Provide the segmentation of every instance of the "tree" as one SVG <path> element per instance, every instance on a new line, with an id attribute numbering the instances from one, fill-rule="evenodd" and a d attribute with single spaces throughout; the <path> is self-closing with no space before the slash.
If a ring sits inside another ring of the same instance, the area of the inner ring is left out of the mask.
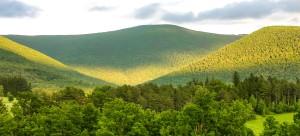
<path id="1" fill-rule="evenodd" d="M 295 123 L 299 125 L 300 128 L 300 109 L 297 114 L 294 115 L 293 119 Z"/>
<path id="2" fill-rule="evenodd" d="M 24 115 L 30 115 L 34 113 L 37 113 L 40 108 L 44 105 L 44 103 L 37 95 L 32 92 L 20 92 L 17 98 L 18 102 L 18 105 L 21 106 Z"/>
<path id="3" fill-rule="evenodd" d="M 3 97 L 4 95 L 4 89 L 2 85 L 0 83 L 0 97 Z"/>
<path id="4" fill-rule="evenodd" d="M 77 103 L 73 101 L 65 101 L 61 103 L 60 102 L 60 107 L 53 106 L 49 108 L 46 109 L 41 115 L 43 118 L 40 119 L 39 122 L 42 122 L 46 135 L 74 135 L 80 134 L 84 130 L 82 127 L 84 123 L 83 116 L 82 106 Z"/>
<path id="5" fill-rule="evenodd" d="M 144 111 L 143 111 L 141 106 L 133 103 L 129 103 L 125 102 L 121 99 L 116 99 L 113 101 L 105 104 L 103 108 L 102 117 L 100 118 L 99 125 L 101 129 L 97 131 L 98 135 L 103 129 L 107 133 L 112 133 L 115 135 L 120 135 L 120 136 L 132 134 L 130 135 L 140 135 L 140 134 L 144 135 L 148 135 L 148 131 L 146 130 L 145 123 L 145 116 Z M 139 133 L 142 132 L 144 133 Z"/>
<path id="6" fill-rule="evenodd" d="M 257 101 L 254 96 L 255 95 L 251 95 L 249 102 L 253 108 L 254 109 L 256 109 L 257 105 Z"/>
<path id="7" fill-rule="evenodd" d="M 187 104 L 183 109 L 183 115 L 187 116 L 189 120 L 188 122 L 193 129 L 195 134 L 197 135 L 201 135 L 206 134 L 208 129 L 209 129 L 211 124 L 215 123 L 216 108 L 214 107 L 215 105 L 215 100 L 216 94 L 212 92 L 210 92 L 206 89 L 200 86 L 199 87 L 195 93 L 193 104 Z"/>
<path id="8" fill-rule="evenodd" d="M 86 129 L 89 134 L 94 135 L 97 127 L 98 121 L 99 115 L 100 117 L 100 112 L 98 108 L 95 108 L 93 104 L 90 103 L 86 105 L 83 109 L 83 120 L 84 122 L 82 127 Z"/>
<path id="9" fill-rule="evenodd" d="M 67 87 L 63 90 L 59 91 L 59 92 L 54 94 L 54 96 L 58 102 L 60 101 L 64 101 L 68 100 L 69 101 L 73 101 L 71 100 L 78 102 L 80 104 L 85 104 L 86 102 L 86 97 L 84 91 L 81 89 L 80 89 L 73 87 Z"/>
<path id="10" fill-rule="evenodd" d="M 263 116 L 267 115 L 266 114 L 267 108 L 265 102 L 261 99 L 259 99 L 257 104 L 256 111 L 257 113 Z"/>
<path id="11" fill-rule="evenodd" d="M 157 115 L 156 120 L 160 125 L 159 130 L 159 134 L 155 134 L 158 135 L 164 135 L 162 136 L 171 135 L 189 135 L 192 130 L 192 129 L 188 123 L 186 122 L 188 116 L 185 116 L 180 113 L 180 112 L 172 110 L 166 110 Z"/>
<path id="12" fill-rule="evenodd" d="M 246 135 L 250 136 L 254 134 L 244 125 L 246 122 L 254 117 L 254 113 L 251 105 L 238 100 L 234 101 L 231 102 L 233 103 L 228 103 L 220 102 L 219 107 L 217 113 L 217 119 L 216 124 L 212 127 L 217 128 L 218 131 L 214 131 L 220 133 L 223 135 Z"/>
<path id="13" fill-rule="evenodd" d="M 28 82 L 25 78 L 18 76 L 20 77 L 9 77 L 0 79 L 3 81 L 1 81 L 3 86 L 4 91 L 4 95 L 7 95 L 8 92 L 10 92 L 15 96 L 16 96 L 18 92 L 22 92 L 31 91 L 31 84 L 29 83 Z"/>
<path id="14" fill-rule="evenodd" d="M 289 124 L 286 122 L 281 123 L 277 128 L 276 131 L 276 135 L 281 136 L 290 135 L 291 131 L 289 130 L 291 129 Z M 294 136 L 296 135 L 292 135 L 290 136 Z M 298 136 L 298 133 L 297 134 Z"/>
<path id="15" fill-rule="evenodd" d="M 208 77 L 206 77 L 205 84 L 206 87 L 209 83 L 210 82 Z"/>
<path id="16" fill-rule="evenodd" d="M 0 100 L 0 114 L 8 113 L 7 112 L 7 108 L 5 104 L 3 102 L 1 98 Z"/>
<path id="17" fill-rule="evenodd" d="M 234 86 L 238 87 L 237 86 L 239 85 L 240 81 L 240 76 L 236 70 L 233 74 L 233 79 L 232 80 L 234 84 Z"/>
<path id="18" fill-rule="evenodd" d="M 9 136 L 13 135 L 15 124 L 15 123 L 10 113 L 0 113 L 0 135 L 3 136 L 7 136 L 11 135 Z"/>
<path id="19" fill-rule="evenodd" d="M 193 103 L 197 105 L 206 110 L 206 109 L 210 109 L 212 104 L 215 102 L 216 93 L 208 91 L 208 90 L 200 86 L 198 86 L 198 88 L 196 92 L 195 93 L 194 99 Z"/>
<path id="20" fill-rule="evenodd" d="M 267 120 L 263 123 L 264 127 L 264 130 L 262 134 L 264 136 L 272 136 L 276 134 L 276 130 L 277 130 L 279 124 L 275 119 L 273 116 L 269 116 L 265 119 Z"/>
<path id="21" fill-rule="evenodd" d="M 14 96 L 9 92 L 7 93 L 8 99 L 11 103 L 14 99 Z"/>
<path id="22" fill-rule="evenodd" d="M 99 88 L 100 87 L 96 87 L 93 91 L 91 95 L 89 95 L 89 99 L 91 100 L 94 105 L 94 106 L 102 108 L 105 102 L 107 102 L 111 99 L 110 98 L 107 93 L 107 91 L 108 91 L 112 88 L 108 86 L 106 86 Z"/>

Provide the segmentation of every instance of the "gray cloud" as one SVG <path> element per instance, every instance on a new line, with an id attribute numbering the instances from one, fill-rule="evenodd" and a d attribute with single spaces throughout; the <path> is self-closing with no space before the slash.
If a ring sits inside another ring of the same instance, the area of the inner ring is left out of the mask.
<path id="1" fill-rule="evenodd" d="M 198 20 L 215 19 L 234 19 L 253 18 L 261 18 L 269 15 L 276 11 L 275 10 L 274 8 L 276 8 L 276 3 L 272 2 L 268 0 L 257 0 L 253 1 L 248 1 L 236 3 L 229 4 L 222 8 L 215 9 L 208 11 L 197 14 L 199 15 L 195 18 Z"/>
<path id="2" fill-rule="evenodd" d="M 34 6 L 29 5 L 25 3 L 15 0 L 0 0 L 0 17 L 12 18 L 19 17 L 33 17 L 37 16 L 37 15 L 40 10 L 40 9 Z"/>
<path id="3" fill-rule="evenodd" d="M 96 6 L 92 7 L 88 10 L 91 11 L 108 11 L 114 9 L 112 7 L 100 6 Z"/>
<path id="4" fill-rule="evenodd" d="M 151 17 L 155 14 L 160 10 L 160 4 L 156 3 L 148 5 L 147 5 L 136 10 L 135 13 L 135 18 L 141 19 L 145 19 Z"/>
<path id="5" fill-rule="evenodd" d="M 265 17 L 277 12 L 281 11 L 291 13 L 300 13 L 300 7 L 299 9 L 300 1 L 300 0 L 282 0 L 278 1 L 272 0 L 255 0 L 253 1 L 248 1 L 232 3 L 220 8 L 198 13 L 199 14 L 195 15 L 192 12 L 180 13 L 165 12 L 163 16 L 162 17 L 163 20 L 171 22 L 180 23 L 197 21 L 214 20 L 233 20 L 244 19 L 248 18 L 257 19 Z"/>
<path id="6" fill-rule="evenodd" d="M 195 20 L 196 17 L 195 16 L 192 12 L 183 13 L 179 13 L 177 14 L 169 12 L 165 12 L 163 16 L 162 15 L 162 19 L 167 21 L 181 23 L 187 22 L 191 22 L 191 21 Z"/>
<path id="7" fill-rule="evenodd" d="M 299 8 L 300 4 L 300 0 L 283 0 L 278 2 L 279 9 L 280 9 L 287 12 L 295 13 L 299 13 L 300 11 L 300 6 Z"/>

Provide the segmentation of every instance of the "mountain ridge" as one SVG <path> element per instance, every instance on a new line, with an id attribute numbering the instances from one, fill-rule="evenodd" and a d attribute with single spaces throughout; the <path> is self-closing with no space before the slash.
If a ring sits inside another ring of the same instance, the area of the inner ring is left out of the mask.
<path id="1" fill-rule="evenodd" d="M 196 31 L 173 25 L 144 25 L 110 32 L 91 34 L 80 35 L 62 36 L 20 36 L 8 35 L 6 37 L 43 53 L 59 61 L 80 72 L 93 77 L 117 84 L 129 84 L 134 85 L 139 84 L 166 74 L 174 70 L 180 66 L 202 57 L 242 37 L 238 35 L 223 35 L 204 32 Z"/>

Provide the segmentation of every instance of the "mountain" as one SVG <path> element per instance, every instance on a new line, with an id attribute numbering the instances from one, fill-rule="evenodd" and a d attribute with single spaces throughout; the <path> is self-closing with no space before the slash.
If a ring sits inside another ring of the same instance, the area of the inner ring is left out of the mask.
<path id="1" fill-rule="evenodd" d="M 117 84 L 129 84 L 133 85 L 143 83 L 169 73 L 175 70 L 179 67 L 187 64 L 195 60 L 197 60 L 226 45 L 243 37 L 239 35 L 222 35 L 195 31 L 172 25 L 145 25 L 116 31 L 101 33 L 81 35 L 69 35 L 47 36 L 28 36 L 8 35 L 7 38 L 39 51 L 67 65 L 71 68 L 87 75 L 110 82 Z"/>
<path id="2" fill-rule="evenodd" d="M 263 28 L 251 34 L 246 36 L 239 40 L 228 45 L 209 55 L 190 64 L 186 65 L 174 72 L 154 80 L 151 82 L 162 83 L 168 83 L 183 84 L 193 79 L 201 79 L 204 81 L 206 77 L 211 78 L 217 78 L 227 82 L 231 81 L 233 72 L 238 71 L 242 78 L 249 75 L 251 73 L 266 76 L 275 76 L 279 78 L 286 78 L 290 80 L 295 79 L 300 76 L 300 26 L 273 26 Z"/>
<path id="3" fill-rule="evenodd" d="M 108 83 L 84 75 L 73 70 L 67 66 L 60 62 L 56 60 L 37 51 L 22 45 L 14 42 L 0 35 L 0 76 L 22 76 L 28 79 L 32 83 L 33 87 L 38 87 L 42 84 L 44 88 L 50 88 L 61 87 L 69 85 L 75 85 L 88 86 L 93 84 L 96 85 L 104 85 Z"/>

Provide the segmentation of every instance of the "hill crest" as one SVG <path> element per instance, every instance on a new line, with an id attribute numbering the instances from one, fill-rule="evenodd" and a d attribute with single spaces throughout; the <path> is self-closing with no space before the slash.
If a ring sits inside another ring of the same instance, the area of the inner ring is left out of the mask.
<path id="1" fill-rule="evenodd" d="M 235 71 L 239 71 L 243 78 L 251 73 L 260 74 L 264 76 L 268 76 L 270 75 L 292 79 L 296 78 L 295 76 L 300 74 L 296 69 L 300 69 L 300 58 L 299 54 L 300 50 L 300 27 L 296 26 L 272 26 L 263 28 L 232 43 L 218 50 L 199 60 L 184 66 L 178 70 L 163 77 L 158 78 L 155 82 L 170 82 L 175 79 L 177 83 L 184 83 L 195 78 L 204 80 L 207 77 L 215 77 L 227 81 L 231 81 L 231 74 Z"/>

